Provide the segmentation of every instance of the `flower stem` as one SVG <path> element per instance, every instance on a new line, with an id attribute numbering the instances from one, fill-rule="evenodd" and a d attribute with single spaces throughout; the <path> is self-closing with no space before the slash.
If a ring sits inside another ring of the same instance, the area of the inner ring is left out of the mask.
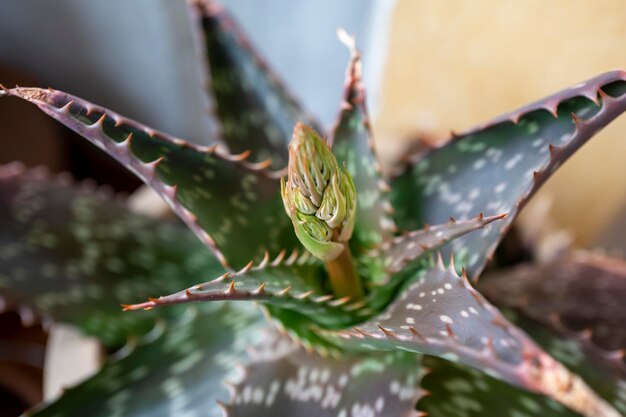
<path id="1" fill-rule="evenodd" d="M 339 298 L 350 296 L 352 301 L 358 301 L 364 298 L 364 293 L 362 285 L 356 271 L 350 249 L 346 242 L 343 250 L 338 257 L 326 263 L 328 273 L 330 282 L 334 295 Z"/>

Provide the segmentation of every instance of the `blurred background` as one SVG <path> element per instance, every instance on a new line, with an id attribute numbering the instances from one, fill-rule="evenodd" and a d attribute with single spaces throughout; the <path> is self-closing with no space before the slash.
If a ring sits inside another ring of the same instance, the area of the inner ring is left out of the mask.
<path id="1" fill-rule="evenodd" d="M 338 110 L 348 52 L 335 38 L 338 26 L 356 35 L 364 60 L 364 76 L 379 149 L 389 165 L 419 137 L 443 141 L 451 130 L 461 131 L 534 100 L 608 70 L 626 67 L 626 5 L 623 0 L 571 1 L 508 0 L 475 2 L 407 0 L 347 1 L 222 0 L 224 4 L 281 77 L 308 109 L 330 128 Z M 52 87 L 78 95 L 156 128 L 197 143 L 210 143 L 211 128 L 205 115 L 208 104 L 200 87 L 202 76 L 184 1 L 164 0 L 58 0 L 50 3 L 27 0 L 3 0 L 0 4 L 0 83 Z M 626 120 L 624 116 L 608 127 L 567 163 L 544 187 L 539 198 L 524 211 L 519 226 L 537 236 L 559 233 L 565 243 L 588 248 L 600 246 L 609 251 L 624 251 L 626 229 Z M 32 166 L 44 163 L 55 171 L 69 171 L 78 178 L 90 178 L 113 185 L 117 190 L 133 192 L 140 183 L 99 152 L 27 104 L 14 100 L 0 100 L 0 164 L 19 159 Z M 53 356 L 46 332 L 38 325 L 21 324 L 17 313 L 0 315 L 0 405 L 6 416 L 18 415 L 21 409 L 55 395 L 61 382 L 49 382 L 60 374 L 50 362 Z M 97 363 L 97 347 L 90 347 L 85 355 Z M 44 391 L 42 380 L 45 364 L 48 381 Z M 17 351 L 24 353 L 18 359 L 11 354 Z"/>

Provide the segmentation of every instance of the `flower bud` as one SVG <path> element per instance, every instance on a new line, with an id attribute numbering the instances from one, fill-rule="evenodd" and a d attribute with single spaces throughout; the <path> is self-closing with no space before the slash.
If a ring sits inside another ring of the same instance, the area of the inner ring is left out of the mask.
<path id="1" fill-rule="evenodd" d="M 340 169 L 336 159 L 328 145 L 313 129 L 299 122 L 294 130 L 289 148 L 288 180 L 281 179 L 281 190 L 285 209 L 292 221 L 296 234 L 303 245 L 314 255 L 326 261 L 336 258 L 344 248 L 343 244 L 350 239 L 354 227 L 356 203 L 356 193 L 353 181 L 346 169 Z"/>

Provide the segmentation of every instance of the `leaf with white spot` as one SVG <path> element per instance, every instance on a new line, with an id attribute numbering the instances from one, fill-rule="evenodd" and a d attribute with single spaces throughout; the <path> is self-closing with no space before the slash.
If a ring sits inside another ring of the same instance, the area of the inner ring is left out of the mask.
<path id="1" fill-rule="evenodd" d="M 289 219 L 284 213 L 277 172 L 266 170 L 267 163 L 251 163 L 246 161 L 248 154 L 229 155 L 214 147 L 199 147 L 155 131 L 81 99 L 59 91 L 34 88 L 1 89 L 2 94 L 21 98 L 35 104 L 45 113 L 72 129 L 117 160 L 158 193 L 226 267 L 241 268 L 251 259 L 262 258 L 265 248 L 275 256 L 283 249 L 290 251 L 300 246 L 294 233 Z"/>
<path id="2" fill-rule="evenodd" d="M 0 167 L 0 293 L 8 304 L 28 313 L 30 307 L 47 318 L 75 324 L 87 333 L 98 337 L 110 347 L 119 347 L 131 336 L 143 333 L 152 328 L 155 318 L 180 315 L 181 309 L 141 315 L 129 315 L 121 312 L 120 304 L 136 297 L 147 297 L 155 291 L 172 291 L 193 283 L 192 279 L 200 275 L 221 273 L 223 267 L 213 258 L 207 255 L 206 248 L 181 224 L 156 220 L 132 213 L 121 199 L 115 199 L 112 193 L 90 187 L 72 185 L 66 176 L 53 177 L 42 169 L 26 170 L 17 163 Z"/>
<path id="3" fill-rule="evenodd" d="M 431 370 L 423 379 L 422 387 L 430 393 L 418 402 L 418 409 L 426 413 L 430 417 L 529 417 L 580 417 L 580 415 L 541 395 L 529 392 L 497 380 L 475 370 L 434 357 L 426 357 L 423 364 Z"/>
<path id="4" fill-rule="evenodd" d="M 399 295 L 382 315 L 348 330 L 324 333 L 334 338 L 345 347 L 367 350 L 397 350 L 417 352 L 433 355 L 470 366 L 502 380 L 535 392 L 539 392 L 573 407 L 579 406 L 572 393 L 578 398 L 590 399 L 594 412 L 607 412 L 611 410 L 604 402 L 599 401 L 580 378 L 571 374 L 537 345 L 523 332 L 511 323 L 478 293 L 473 289 L 465 276 L 459 278 L 452 264 L 446 269 L 439 258 L 439 263 Z"/>
<path id="5" fill-rule="evenodd" d="M 295 311 L 304 316 L 325 327 L 344 327 L 357 322 L 367 316 L 371 315 L 371 311 L 362 307 L 364 303 L 351 303 L 348 298 L 337 299 L 322 288 L 319 276 L 323 271 L 322 263 L 307 252 L 300 256 L 295 252 L 288 257 L 283 253 L 270 263 L 268 255 L 257 266 L 251 262 L 240 271 L 232 273 L 228 272 L 213 280 L 192 286 L 172 294 L 150 299 L 146 302 L 124 306 L 124 310 L 138 310 L 177 304 L 230 300 L 243 300 L 256 301 Z"/>
<path id="6" fill-rule="evenodd" d="M 572 334 L 598 348 L 604 350 L 606 355 L 622 360 L 626 346 L 626 309 L 623 304 L 626 299 L 626 262 L 619 259 L 580 254 L 574 258 L 566 260 L 558 260 L 546 265 L 526 265 L 488 275 L 480 285 L 481 290 L 493 303 L 509 308 L 515 308 L 531 318 L 547 324 L 567 334 Z"/>
<path id="7" fill-rule="evenodd" d="M 263 60 L 255 53 L 248 39 L 237 26 L 235 21 L 215 2 L 206 0 L 197 0 L 192 3 L 192 9 L 201 33 L 202 48 L 207 60 L 207 87 L 210 100 L 221 123 L 223 140 L 227 143 L 232 152 L 240 152 L 252 150 L 255 160 L 272 159 L 272 167 L 279 168 L 286 166 L 288 156 L 287 149 L 293 128 L 297 122 L 303 122 L 309 125 L 318 126 L 316 122 L 305 112 Z"/>
<path id="8" fill-rule="evenodd" d="M 492 378 L 475 370 L 433 357 L 425 357 L 423 365 L 432 371 L 423 378 L 422 387 L 431 393 L 418 402 L 418 409 L 427 412 L 430 417 L 448 417 L 452 416 L 465 417 L 506 416 L 529 417 L 578 417 L 578 414 L 545 397 L 521 390 Z M 584 341 L 557 336 L 539 323 L 518 317 L 512 317 L 515 323 L 529 332 L 544 349 L 574 372 L 579 375 L 600 395 L 616 408 L 620 413 L 626 414 L 626 383 L 624 370 L 585 348 Z"/>
<path id="9" fill-rule="evenodd" d="M 471 277 L 476 279 L 519 210 L 555 170 L 572 154 L 598 131 L 626 110 L 626 72 L 614 71 L 600 76 L 498 118 L 487 124 L 456 136 L 439 148 L 432 150 L 413 162 L 405 173 L 392 182 L 392 202 L 395 209 L 395 218 L 400 228 L 407 230 L 415 229 L 423 222 L 434 224 L 441 223 L 449 216 L 464 220 L 471 213 L 509 213 L 508 218 L 481 234 L 472 234 L 452 242 L 445 253 L 454 253 L 455 259 L 465 265 Z"/>
<path id="10" fill-rule="evenodd" d="M 339 163 L 345 165 L 353 179 L 357 193 L 357 209 L 355 226 L 351 243 L 358 248 L 368 248 L 380 243 L 396 229 L 391 216 L 391 207 L 387 199 L 387 186 L 381 175 L 379 165 L 374 149 L 374 144 L 365 103 L 365 89 L 361 77 L 361 65 L 360 54 L 354 44 L 354 40 L 344 33 L 340 31 L 340 38 L 349 46 L 351 53 L 351 58 L 347 69 L 344 90 L 344 94 L 338 121 L 332 135 L 332 149 Z"/>
<path id="11" fill-rule="evenodd" d="M 447 223 L 433 226 L 426 225 L 423 229 L 407 232 L 380 245 L 368 254 L 371 257 L 380 259 L 386 271 L 391 274 L 406 270 L 409 265 L 432 251 L 449 242 L 468 233 L 484 228 L 493 221 L 500 220 L 506 217 L 505 214 L 485 217 L 481 214 L 471 220 L 459 221 L 452 219 Z"/>
<path id="12" fill-rule="evenodd" d="M 31 417 L 66 417 L 74 416 L 109 417 L 113 416 L 140 417 L 194 416 L 219 417 L 223 415 L 217 401 L 227 401 L 228 392 L 222 383 L 224 379 L 233 376 L 233 367 L 239 359 L 245 357 L 245 348 L 254 342 L 260 329 L 258 314 L 254 311 L 224 304 L 220 306 L 203 304 L 196 307 L 188 307 L 185 315 L 156 329 L 143 340 L 125 357 L 110 359 L 97 374 L 78 385 L 65 390 L 60 398 L 48 405 L 38 406 L 36 410 L 31 410 Z"/>
<path id="13" fill-rule="evenodd" d="M 419 386 L 423 370 L 416 355 L 398 352 L 361 356 L 348 356 L 337 359 L 320 357 L 317 353 L 309 353 L 284 337 L 267 335 L 258 347 L 250 353 L 250 360 L 244 369 L 244 375 L 240 382 L 233 386 L 231 400 L 224 406 L 226 417 L 270 416 L 293 417 L 349 417 L 353 416 L 382 417 L 416 417 L 415 405 L 423 393 Z"/>

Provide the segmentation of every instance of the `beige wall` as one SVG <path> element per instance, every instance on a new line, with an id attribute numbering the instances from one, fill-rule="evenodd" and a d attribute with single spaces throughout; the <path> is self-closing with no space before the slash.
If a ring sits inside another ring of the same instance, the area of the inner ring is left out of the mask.
<path id="1" fill-rule="evenodd" d="M 391 143 L 420 131 L 444 137 L 450 129 L 462 130 L 480 122 L 610 69 L 626 68 L 626 0 L 578 0 L 499 0 L 464 1 L 442 0 L 398 0 L 391 30 L 391 49 L 382 87 L 382 101 L 376 125 L 381 148 L 392 149 Z M 590 242 L 596 231 L 626 203 L 626 114 L 601 133 L 565 165 L 541 191 L 555 195 L 553 212 L 558 224 L 565 227 L 575 227 L 578 243 Z"/>

